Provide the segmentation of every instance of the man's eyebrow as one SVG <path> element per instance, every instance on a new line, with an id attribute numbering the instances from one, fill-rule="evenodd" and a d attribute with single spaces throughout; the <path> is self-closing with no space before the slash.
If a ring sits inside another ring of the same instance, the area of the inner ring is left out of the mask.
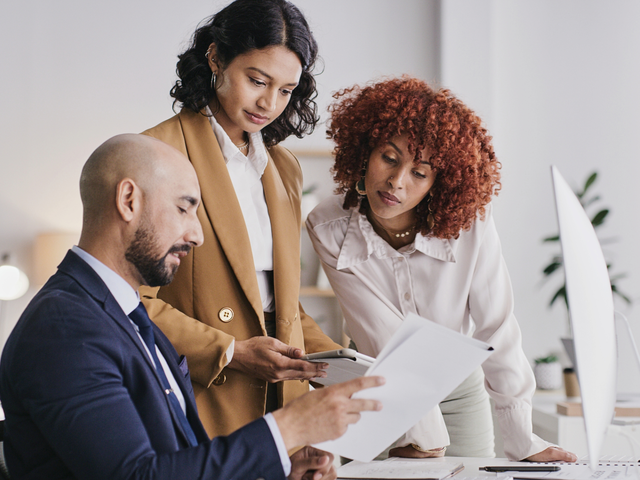
<path id="1" fill-rule="evenodd" d="M 273 80 L 273 77 L 267 73 L 262 70 L 255 67 L 248 67 L 248 70 L 252 70 L 257 72 L 266 77 L 270 80 Z M 291 86 L 295 87 L 299 84 L 295 82 L 291 82 L 291 83 L 286 84 L 286 86 Z"/>
<path id="2" fill-rule="evenodd" d="M 187 201 L 190 205 L 195 206 L 199 203 L 197 198 L 190 196 L 183 196 L 179 198 L 184 201 Z"/>

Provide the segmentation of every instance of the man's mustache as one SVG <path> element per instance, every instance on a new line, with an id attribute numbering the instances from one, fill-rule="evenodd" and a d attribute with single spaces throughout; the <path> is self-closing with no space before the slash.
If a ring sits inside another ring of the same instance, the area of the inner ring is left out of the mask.
<path id="1" fill-rule="evenodd" d="M 168 254 L 184 252 L 187 254 L 189 253 L 192 247 L 192 246 L 188 244 L 184 244 L 182 245 L 176 245 L 171 248 L 168 252 Z"/>

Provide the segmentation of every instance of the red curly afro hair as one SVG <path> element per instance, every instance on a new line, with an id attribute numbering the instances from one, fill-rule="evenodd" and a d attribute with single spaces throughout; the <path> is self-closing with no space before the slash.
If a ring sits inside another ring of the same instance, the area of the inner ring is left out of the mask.
<path id="1" fill-rule="evenodd" d="M 425 81 L 405 76 L 361 87 L 356 86 L 339 91 L 332 96 L 336 99 L 329 109 L 331 115 L 326 135 L 335 142 L 333 174 L 337 186 L 336 193 L 345 194 L 344 208 L 356 207 L 360 202 L 360 210 L 365 214 L 368 204 L 365 197 L 361 202 L 354 185 L 361 179 L 372 151 L 397 136 L 409 134 L 409 152 L 415 155 L 414 162 L 419 163 L 422 150 L 427 146 L 432 154 L 429 163 L 436 174 L 436 180 L 430 192 L 417 207 L 417 230 L 424 235 L 440 238 L 457 238 L 462 230 L 468 230 L 478 216 L 484 220 L 485 207 L 500 189 L 500 164 L 496 159 L 488 132 L 482 125 L 479 117 L 446 89 L 434 91 Z M 432 210 L 435 221 L 432 230 L 427 225 L 428 207 Z"/>

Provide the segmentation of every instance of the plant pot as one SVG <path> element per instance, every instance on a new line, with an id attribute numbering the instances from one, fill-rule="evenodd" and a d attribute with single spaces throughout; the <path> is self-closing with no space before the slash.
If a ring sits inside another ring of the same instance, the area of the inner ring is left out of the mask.
<path id="1" fill-rule="evenodd" d="M 554 390 L 562 388 L 562 368 L 559 362 L 552 362 L 550 363 L 537 363 L 534 368 L 534 373 L 538 390 L 539 389 L 546 390 Z"/>

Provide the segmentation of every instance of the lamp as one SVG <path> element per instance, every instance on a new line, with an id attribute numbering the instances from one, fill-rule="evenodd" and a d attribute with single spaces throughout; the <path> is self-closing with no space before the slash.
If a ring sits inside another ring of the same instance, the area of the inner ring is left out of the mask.
<path id="1" fill-rule="evenodd" d="M 29 287 L 29 280 L 25 273 L 15 266 L 12 265 L 10 261 L 11 257 L 8 253 L 4 253 L 0 262 L 0 300 L 13 300 L 19 298 L 25 294 Z"/>
<path id="2" fill-rule="evenodd" d="M 33 279 L 35 284 L 39 287 L 45 284 L 49 277 L 53 275 L 56 271 L 58 266 L 63 259 L 66 253 L 79 239 L 79 233 L 46 232 L 38 235 L 35 240 L 33 252 Z"/>

